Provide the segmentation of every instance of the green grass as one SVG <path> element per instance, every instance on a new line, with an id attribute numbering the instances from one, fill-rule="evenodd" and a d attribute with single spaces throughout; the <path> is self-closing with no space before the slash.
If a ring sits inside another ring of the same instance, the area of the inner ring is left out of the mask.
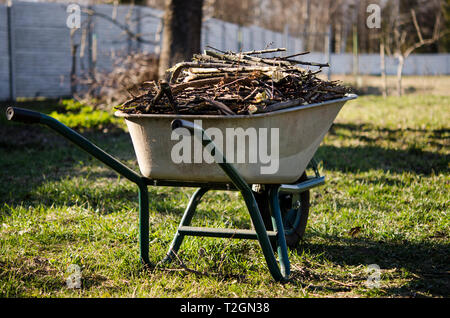
<path id="1" fill-rule="evenodd" d="M 91 106 L 80 103 L 73 100 L 62 100 L 61 104 L 63 112 L 57 111 L 52 111 L 50 115 L 64 124 L 72 128 L 87 129 L 93 128 L 98 129 L 113 125 L 117 125 L 119 126 L 124 123 L 118 118 L 113 116 L 110 112 L 103 110 L 95 109 Z"/>
<path id="2" fill-rule="evenodd" d="M 0 287 L 0 297 L 334 297 L 448 297 L 450 293 L 449 264 L 449 146 L 450 98 L 433 96 L 394 97 L 386 99 L 368 96 L 346 104 L 317 154 L 323 174 L 327 176 L 326 185 L 311 192 L 312 207 L 305 238 L 297 249 L 290 250 L 292 280 L 285 284 L 275 283 L 270 276 L 260 249 L 256 241 L 203 238 L 186 238 L 179 253 L 180 260 L 168 265 L 159 264 L 171 241 L 192 189 L 150 187 L 150 259 L 158 266 L 146 270 L 138 260 L 138 244 L 137 191 L 136 187 L 46 128 L 7 123 L 2 116 L 0 124 Z M 241 197 L 233 192 L 207 193 L 192 225 L 250 228 L 250 221 Z M 115 121 L 105 123 L 101 121 L 82 131 L 84 135 L 138 171 L 130 138 Z M 81 112 L 80 108 L 70 110 L 70 101 L 55 108 L 47 103 L 35 103 L 31 107 L 50 114 L 57 110 L 63 121 L 73 113 Z M 82 285 L 80 289 L 68 289 L 66 283 L 71 263 L 81 267 Z M 376 288 L 366 286 L 369 264 L 377 264 L 381 269 L 380 285 Z M 84 125 L 81 117 L 74 122 L 65 122 L 79 128 Z M 353 237 L 349 231 L 359 226 L 362 230 Z"/>

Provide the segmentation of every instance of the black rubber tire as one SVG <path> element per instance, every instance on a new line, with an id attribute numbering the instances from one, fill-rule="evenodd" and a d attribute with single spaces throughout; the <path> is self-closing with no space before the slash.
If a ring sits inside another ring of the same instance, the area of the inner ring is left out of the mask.
<path id="1" fill-rule="evenodd" d="M 283 224 L 285 227 L 285 235 L 287 246 L 291 248 L 296 248 L 303 237 L 306 229 L 310 205 L 310 194 L 309 190 L 300 194 L 298 200 L 300 202 L 300 206 L 296 209 L 292 208 L 293 201 L 292 199 L 292 195 L 280 195 L 279 199 L 281 212 L 283 220 Z M 254 193 L 255 199 L 257 203 L 263 220 L 267 230 L 269 231 L 273 230 L 269 202 L 268 188 L 262 191 Z M 305 172 L 297 182 L 299 183 L 308 179 Z M 295 218 L 295 225 L 289 223 L 288 215 Z M 275 249 L 276 241 L 272 240 L 272 245 Z"/>

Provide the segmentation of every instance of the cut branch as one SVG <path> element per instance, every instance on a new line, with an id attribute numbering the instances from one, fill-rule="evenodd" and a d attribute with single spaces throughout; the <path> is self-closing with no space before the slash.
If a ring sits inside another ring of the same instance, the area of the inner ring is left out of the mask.
<path id="1" fill-rule="evenodd" d="M 206 102 L 213 106 L 217 108 L 227 115 L 235 115 L 235 114 L 229 107 L 222 103 L 218 101 L 213 100 L 205 98 L 204 97 L 205 102 Z"/>
<path id="2" fill-rule="evenodd" d="M 286 48 L 277 48 L 275 49 L 257 50 L 243 52 L 240 54 L 247 55 L 255 55 L 264 54 L 280 52 L 285 52 L 286 50 Z"/>
<path id="3" fill-rule="evenodd" d="M 176 64 L 172 69 L 172 84 L 160 82 L 158 86 L 147 87 L 148 93 L 124 104 L 120 109 L 125 112 L 130 113 L 134 105 L 137 113 L 143 112 L 141 105 L 147 105 L 146 109 L 153 113 L 211 115 L 223 114 L 227 116 L 240 115 L 251 115 L 257 113 L 271 112 L 296 106 L 322 102 L 343 97 L 351 91 L 347 88 L 339 85 L 338 81 L 324 81 L 316 76 L 322 69 L 313 72 L 296 66 L 300 61 L 292 62 L 291 57 L 307 54 L 303 52 L 282 58 L 277 57 L 265 58 L 239 53 L 206 50 L 204 54 L 194 56 L 193 61 Z M 323 67 L 329 65 L 320 63 L 304 62 L 308 65 Z M 161 100 L 164 93 L 170 101 L 168 106 L 167 99 Z M 255 54 L 264 51 L 251 51 Z M 160 100 L 159 104 L 154 102 Z"/>

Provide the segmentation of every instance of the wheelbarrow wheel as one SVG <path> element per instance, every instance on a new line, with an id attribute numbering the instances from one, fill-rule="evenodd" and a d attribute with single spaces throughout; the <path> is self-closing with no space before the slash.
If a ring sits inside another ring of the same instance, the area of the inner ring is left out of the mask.
<path id="1" fill-rule="evenodd" d="M 284 229 L 287 246 L 291 248 L 297 247 L 301 239 L 303 238 L 307 224 L 309 214 L 310 200 L 310 193 L 308 189 L 307 191 L 295 195 L 289 194 L 280 194 L 279 198 L 281 215 L 282 215 Z M 269 200 L 268 189 L 264 189 L 263 191 L 253 193 L 257 202 L 261 215 L 267 230 L 270 231 L 273 229 L 269 204 Z M 299 183 L 308 179 L 307 176 L 304 172 L 300 179 L 295 183 Z M 275 249 L 276 241 L 272 239 L 272 244 Z"/>

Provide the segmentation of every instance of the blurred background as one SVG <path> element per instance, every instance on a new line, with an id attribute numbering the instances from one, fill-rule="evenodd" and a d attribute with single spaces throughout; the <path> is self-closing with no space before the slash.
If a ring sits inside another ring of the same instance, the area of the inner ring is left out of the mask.
<path id="1" fill-rule="evenodd" d="M 252 0 L 204 0 L 188 1 L 184 11 L 187 17 L 191 14 L 200 20 L 201 32 L 190 32 L 189 43 L 200 43 L 175 61 L 159 61 L 164 54 L 164 14 L 168 11 L 163 0 L 127 1 L 2 1 L 0 7 L 0 100 L 42 97 L 50 98 L 71 97 L 85 100 L 94 98 L 101 106 L 122 103 L 139 82 L 158 78 L 158 66 L 161 74 L 169 66 L 209 46 L 225 51 L 257 50 L 266 48 L 285 47 L 288 54 L 306 51 L 312 52 L 303 60 L 318 62 L 329 62 L 332 67 L 323 70 L 323 76 L 333 80 L 337 79 L 354 86 L 357 92 L 383 95 L 411 93 L 445 93 L 450 83 L 446 76 L 450 75 L 450 40 L 448 32 L 450 20 L 450 0 Z"/>

